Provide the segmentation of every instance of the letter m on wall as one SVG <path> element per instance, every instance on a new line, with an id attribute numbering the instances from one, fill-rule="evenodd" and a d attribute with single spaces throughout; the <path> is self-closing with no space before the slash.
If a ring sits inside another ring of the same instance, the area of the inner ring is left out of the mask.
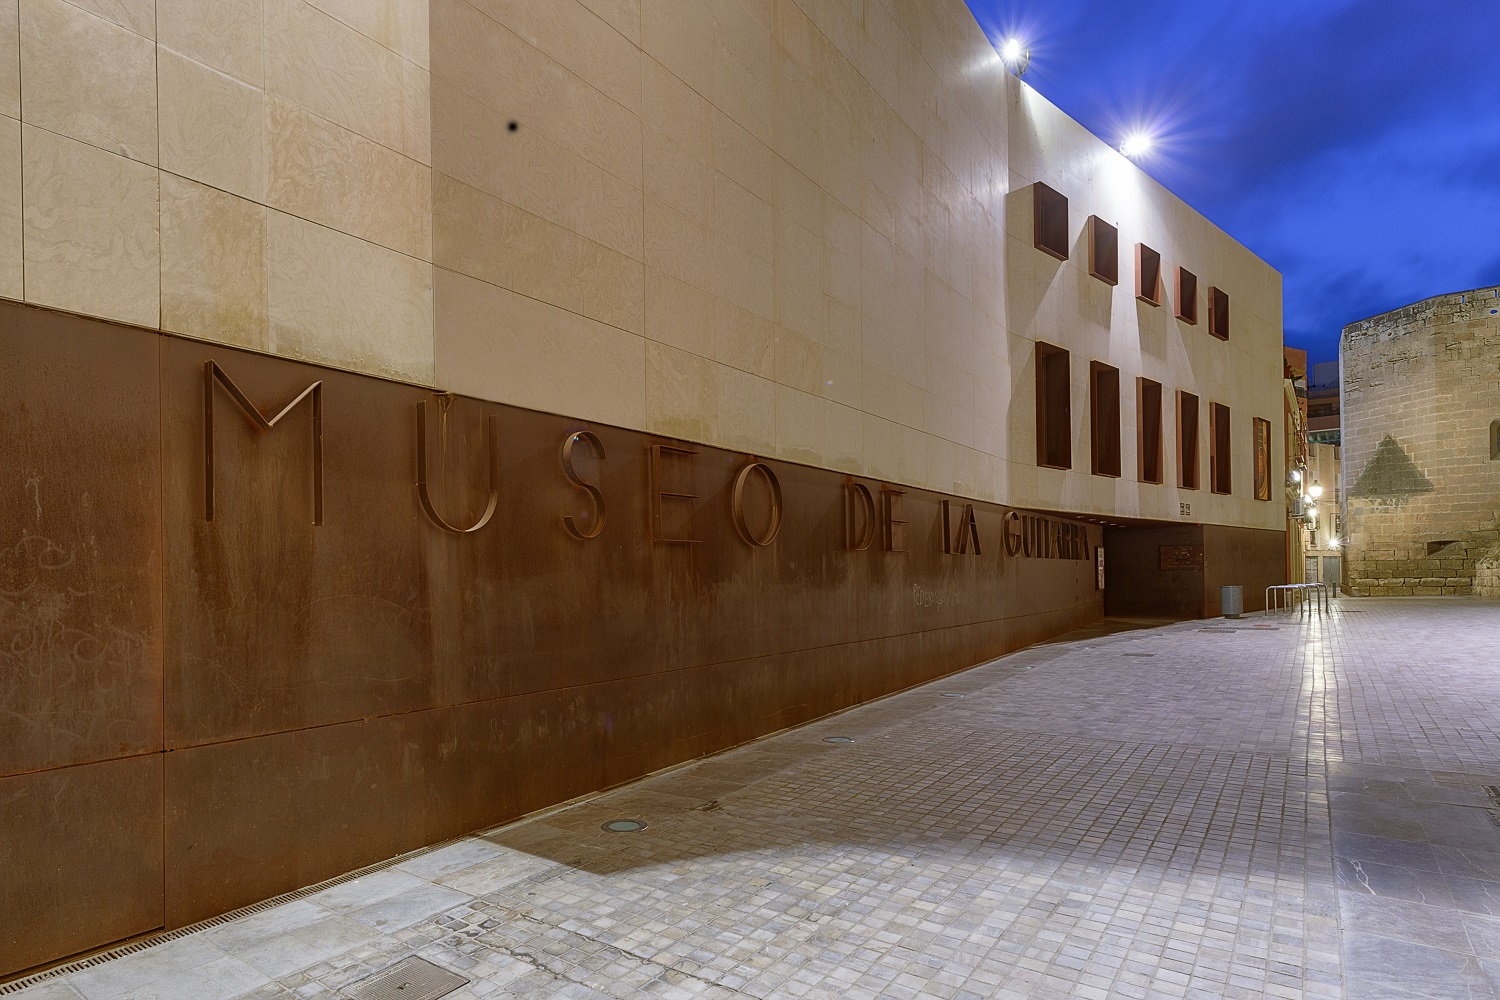
<path id="1" fill-rule="evenodd" d="M 274 416 L 268 416 L 256 406 L 224 371 L 213 360 L 204 363 L 204 504 L 205 520 L 213 521 L 215 511 L 214 437 L 216 386 L 222 389 L 259 433 L 269 432 L 304 400 L 310 400 L 313 492 L 313 525 L 323 525 L 324 512 L 322 437 L 322 381 L 314 382 L 288 403 Z"/>

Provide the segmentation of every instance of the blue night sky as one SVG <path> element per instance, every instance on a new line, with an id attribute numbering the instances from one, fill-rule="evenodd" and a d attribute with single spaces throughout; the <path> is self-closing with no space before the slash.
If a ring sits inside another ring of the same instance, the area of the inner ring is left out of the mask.
<path id="1" fill-rule="evenodd" d="M 1138 163 L 1155 178 L 1284 274 L 1285 343 L 1309 350 L 1310 361 L 1335 360 L 1340 329 L 1347 323 L 1430 296 L 1500 282 L 1500 57 L 1500 4 L 1493 0 L 1209 0 L 966 0 L 995 43 L 1013 35 L 1026 39 L 1032 54 L 1025 81 L 1101 138 L 1115 144 L 1138 123 L 1151 126 L 1159 146 Z"/>

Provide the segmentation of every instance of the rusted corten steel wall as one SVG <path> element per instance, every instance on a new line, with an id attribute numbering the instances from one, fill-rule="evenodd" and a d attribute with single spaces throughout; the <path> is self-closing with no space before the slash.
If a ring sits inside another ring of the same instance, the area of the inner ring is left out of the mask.
<path id="1" fill-rule="evenodd" d="M 0 976 L 159 928 L 173 928 L 946 674 L 1098 618 L 1093 527 L 940 496 L 754 457 L 1 302 L 4 500 L 0 513 Z M 418 468 L 418 410 L 425 404 L 427 471 Z"/>

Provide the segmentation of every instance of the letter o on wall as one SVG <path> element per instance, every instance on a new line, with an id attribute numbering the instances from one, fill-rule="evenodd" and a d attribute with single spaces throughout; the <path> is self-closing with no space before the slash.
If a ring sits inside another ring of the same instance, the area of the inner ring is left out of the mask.
<path id="1" fill-rule="evenodd" d="M 778 535 L 781 527 L 783 514 L 783 501 L 780 483 L 773 470 L 764 463 L 753 460 L 740 469 L 734 480 L 731 503 L 732 518 L 737 531 L 748 544 L 761 547 L 770 545 Z M 758 471 L 764 480 L 770 495 L 770 521 L 761 535 L 755 534 L 746 522 L 744 508 L 744 497 L 751 476 Z"/>

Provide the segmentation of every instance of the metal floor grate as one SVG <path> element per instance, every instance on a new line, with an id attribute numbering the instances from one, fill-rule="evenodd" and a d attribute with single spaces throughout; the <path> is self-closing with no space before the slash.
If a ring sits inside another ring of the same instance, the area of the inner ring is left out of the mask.
<path id="1" fill-rule="evenodd" d="M 347 995 L 353 1000 L 435 1000 L 469 983 L 466 979 L 422 958 L 414 956 L 402 961 L 382 972 L 363 980 L 350 989 Z"/>

